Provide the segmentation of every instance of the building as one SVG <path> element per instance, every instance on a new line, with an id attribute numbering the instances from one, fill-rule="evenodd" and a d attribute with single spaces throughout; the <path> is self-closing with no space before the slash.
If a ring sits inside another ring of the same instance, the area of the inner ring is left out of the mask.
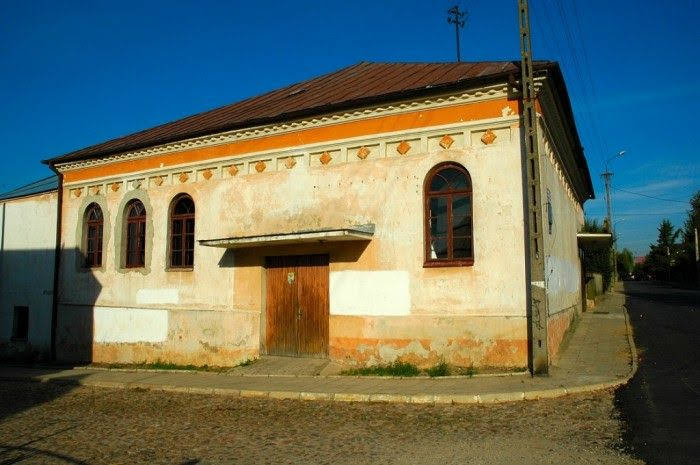
<path id="1" fill-rule="evenodd" d="M 459 366 L 527 367 L 528 363 L 528 324 L 521 127 L 518 101 L 511 91 L 520 69 L 517 62 L 453 63 L 362 63 L 299 84 L 47 160 L 61 178 L 61 248 L 55 348 L 60 359 L 134 363 L 159 360 L 184 364 L 231 365 L 266 354 L 328 358 L 349 366 L 408 361 L 425 367 L 442 361 Z M 583 203 L 594 194 L 560 69 L 555 62 L 537 62 L 537 77 L 545 241 L 547 302 L 550 360 L 583 301 L 577 233 L 583 222 Z"/>
<path id="2" fill-rule="evenodd" d="M 0 358 L 28 360 L 49 358 L 51 349 L 51 330 L 55 264 L 58 202 L 58 180 L 56 176 L 52 176 L 0 195 Z"/>

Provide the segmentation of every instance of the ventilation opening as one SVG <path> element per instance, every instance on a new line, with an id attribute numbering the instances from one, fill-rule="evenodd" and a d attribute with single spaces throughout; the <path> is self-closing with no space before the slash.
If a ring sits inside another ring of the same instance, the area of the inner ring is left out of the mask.
<path id="1" fill-rule="evenodd" d="M 306 91 L 306 88 L 300 88 L 290 92 L 288 95 L 289 97 L 297 95 L 302 93 Z"/>

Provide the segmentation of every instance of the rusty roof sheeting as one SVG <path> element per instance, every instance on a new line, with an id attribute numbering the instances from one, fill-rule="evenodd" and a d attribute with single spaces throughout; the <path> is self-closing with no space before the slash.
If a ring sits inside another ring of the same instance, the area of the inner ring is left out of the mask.
<path id="1" fill-rule="evenodd" d="M 438 89 L 456 85 L 477 84 L 483 80 L 519 73 L 519 62 L 500 61 L 496 62 L 425 63 L 384 63 L 362 62 L 334 72 L 221 107 L 85 148 L 45 161 L 49 164 L 53 164 L 107 156 L 112 154 L 144 148 L 185 139 L 315 114 L 401 97 L 409 93 L 434 93 Z M 547 68 L 556 64 L 542 61 L 536 64 L 538 68 Z"/>

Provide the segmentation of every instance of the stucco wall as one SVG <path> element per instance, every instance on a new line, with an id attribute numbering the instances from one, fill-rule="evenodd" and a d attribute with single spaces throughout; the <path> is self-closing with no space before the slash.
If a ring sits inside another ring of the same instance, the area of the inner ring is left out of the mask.
<path id="1" fill-rule="evenodd" d="M 581 266 L 576 235 L 580 230 L 583 223 L 583 210 L 570 188 L 554 145 L 545 126 L 540 125 L 541 174 L 542 186 L 545 263 L 545 279 L 547 288 L 549 317 L 548 328 L 548 344 L 550 357 L 556 357 L 561 342 L 573 319 L 581 312 L 582 306 L 581 279 Z M 548 209 L 551 204 L 551 226 Z"/>
<path id="2" fill-rule="evenodd" d="M 50 335 L 55 246 L 56 236 L 57 193 L 53 192 L 0 202 L 0 355 L 5 356 L 25 355 L 46 357 L 50 350 Z M 26 342 L 11 341 L 15 306 L 25 306 L 29 307 L 28 338 Z"/>
<path id="3" fill-rule="evenodd" d="M 230 365 L 259 354 L 265 315 L 265 256 L 327 252 L 330 256 L 330 357 L 346 364 L 367 364 L 407 360 L 426 366 L 441 360 L 460 365 L 527 366 L 521 170 L 517 120 L 505 107 L 495 143 L 481 142 L 485 126 L 453 125 L 447 130 L 431 127 L 405 134 L 389 133 L 385 139 L 375 139 L 371 155 L 364 159 L 353 156 L 344 140 L 328 150 L 333 160 L 324 166 L 314 149 L 301 149 L 290 166 L 275 165 L 273 153 L 261 173 L 247 163 L 236 174 L 217 169 L 211 177 L 187 167 L 188 177 L 171 175 L 155 186 L 146 172 L 143 182 L 134 183 L 125 178 L 101 180 L 102 189 L 65 189 L 63 244 L 66 259 L 62 261 L 59 318 L 59 353 L 102 361 L 140 361 L 162 359 L 184 363 Z M 459 162 L 469 170 L 473 184 L 474 265 L 469 267 L 423 268 L 423 180 L 429 169 L 443 161 Z M 196 206 L 196 240 L 243 236 L 374 223 L 377 229 L 370 243 L 322 244 L 255 248 L 233 252 L 196 245 L 193 271 L 166 270 L 167 213 L 172 198 L 183 191 L 192 196 Z M 120 267 L 123 205 L 133 196 L 142 199 L 148 212 L 146 266 L 143 270 L 125 270 Z M 101 204 L 105 215 L 104 264 L 100 269 L 81 270 L 79 257 L 70 251 L 81 249 L 81 217 L 92 200 Z M 458 140 L 450 150 L 437 145 L 440 135 L 449 132 Z M 408 140 L 412 151 L 402 156 L 397 150 L 397 141 Z M 129 325 L 148 325 L 153 331 L 128 331 Z M 115 180 L 121 187 L 116 191 L 109 188 Z"/>

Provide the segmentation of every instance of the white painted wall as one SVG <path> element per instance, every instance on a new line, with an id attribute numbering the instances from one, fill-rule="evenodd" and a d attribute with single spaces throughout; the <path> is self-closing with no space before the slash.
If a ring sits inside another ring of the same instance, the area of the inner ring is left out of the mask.
<path id="1" fill-rule="evenodd" d="M 100 343 L 135 343 L 139 342 L 152 343 L 164 342 L 167 338 L 168 330 L 168 310 L 130 308 L 94 307 L 94 341 Z"/>
<path id="2" fill-rule="evenodd" d="M 581 301 L 581 271 L 578 250 L 577 234 L 583 223 L 583 211 L 567 189 L 564 173 L 554 154 L 555 149 L 551 142 L 543 143 L 547 133 L 540 124 L 540 134 L 543 134 L 541 142 L 541 175 L 543 192 L 542 196 L 545 258 L 545 277 L 547 288 L 549 314 L 552 315 L 579 305 Z M 553 224 L 549 232 L 547 208 L 547 190 L 550 194 L 553 216 Z"/>
<path id="3" fill-rule="evenodd" d="M 411 305 L 409 275 L 408 271 L 338 271 L 330 273 L 329 291 L 330 295 L 330 314 L 335 315 L 397 316 L 409 314 Z"/>
<path id="4" fill-rule="evenodd" d="M 50 349 L 50 337 L 57 210 L 57 193 L 53 192 L 21 198 L 0 201 L 0 228 L 2 232 L 0 242 L 0 351 L 7 355 L 27 349 L 35 350 L 47 354 Z M 15 306 L 28 306 L 29 310 L 28 344 L 18 343 L 11 341 Z"/>

